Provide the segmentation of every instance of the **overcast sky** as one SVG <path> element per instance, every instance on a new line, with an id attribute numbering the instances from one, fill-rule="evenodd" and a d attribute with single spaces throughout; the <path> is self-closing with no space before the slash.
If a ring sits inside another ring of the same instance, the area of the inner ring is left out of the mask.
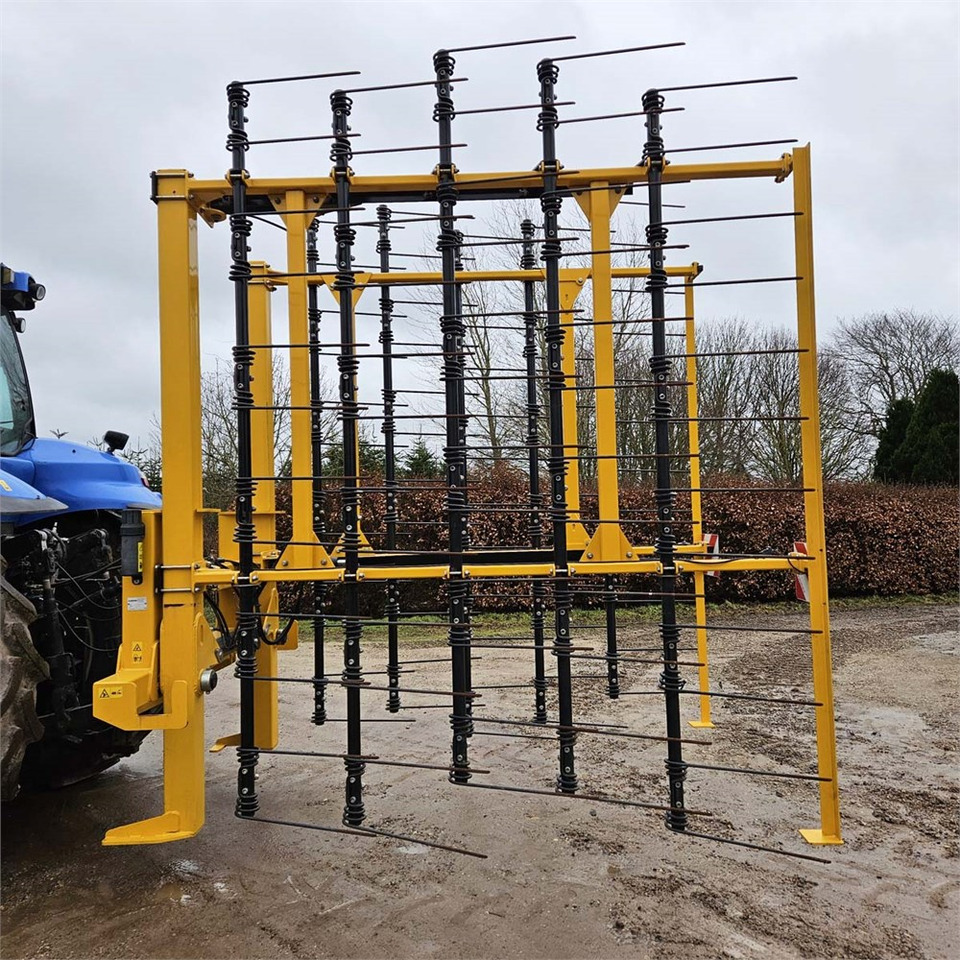
<path id="1" fill-rule="evenodd" d="M 201 178 L 221 178 L 227 166 L 224 86 L 229 80 L 345 69 L 362 69 L 364 84 L 430 79 L 432 53 L 436 48 L 574 32 L 578 42 L 459 57 L 457 103 L 462 108 L 533 102 L 538 93 L 535 64 L 540 55 L 685 40 L 686 48 L 564 64 L 558 93 L 577 102 L 568 117 L 639 109 L 642 92 L 651 86 L 794 74 L 800 82 L 672 95 L 686 112 L 665 116 L 665 135 L 674 147 L 795 137 L 813 149 L 818 316 L 823 339 L 839 317 L 898 307 L 958 315 L 958 4 L 954 2 L 459 2 L 27 2 L 4 0 L 0 6 L 2 63 L 2 258 L 47 285 L 47 300 L 31 315 L 24 340 L 41 436 L 56 427 L 83 441 L 112 427 L 144 438 L 159 404 L 155 209 L 149 200 L 149 172 L 185 166 Z M 670 262 L 696 258 L 714 279 L 791 273 L 793 244 L 787 220 L 752 224 L 676 228 L 670 240 L 691 244 Z M 541 158 L 534 111 L 457 120 L 454 135 L 470 145 L 456 155 L 461 170 L 531 170 Z M 431 89 L 356 97 L 353 126 L 368 148 L 435 143 Z M 251 137 L 290 136 L 329 132 L 329 82 L 256 87 L 249 112 Z M 200 229 L 204 363 L 228 354 L 232 319 L 225 229 Z M 560 157 L 568 167 L 634 164 L 642 153 L 642 117 L 560 129 Z M 791 209 L 790 188 L 757 181 L 674 186 L 670 195 L 694 217 Z M 698 306 L 703 318 L 737 315 L 768 326 L 792 322 L 792 290 L 744 287 L 700 291 Z M 330 165 L 325 144 L 261 148 L 247 164 L 255 176 L 326 175 Z M 429 172 L 436 160 L 432 153 L 355 158 L 356 173 Z M 283 234 L 257 225 L 252 257 L 281 264 Z M 396 248 L 422 252 L 426 238 L 399 233 Z M 740 151 L 742 158 L 776 157 L 784 147 Z M 620 229 L 628 229 L 643 208 L 621 209 Z M 370 262 L 372 236 L 358 251 L 358 262 Z M 581 222 L 571 209 L 564 222 Z"/>

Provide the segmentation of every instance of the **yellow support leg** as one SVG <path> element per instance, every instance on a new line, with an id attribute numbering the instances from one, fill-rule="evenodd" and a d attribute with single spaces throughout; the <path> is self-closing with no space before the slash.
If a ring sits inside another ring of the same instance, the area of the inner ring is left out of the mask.
<path id="1" fill-rule="evenodd" d="M 632 557 L 634 553 L 619 524 L 618 446 L 617 441 L 614 340 L 612 296 L 612 267 L 610 254 L 596 251 L 609 251 L 611 247 L 610 219 L 623 191 L 616 189 L 605 190 L 606 183 L 592 184 L 591 191 L 574 195 L 591 224 L 591 282 L 593 303 L 594 381 L 594 398 L 596 434 L 598 514 L 601 521 L 586 548 L 584 556 L 585 561 L 615 561 Z"/>
<path id="2" fill-rule="evenodd" d="M 577 393 L 572 389 L 564 392 L 562 399 L 563 436 L 565 441 L 567 510 L 569 520 L 567 526 L 567 543 L 570 550 L 585 549 L 589 537 L 581 522 L 577 408 Z M 576 385 L 575 332 L 573 309 L 589 275 L 588 270 L 574 271 L 562 270 L 560 284 L 561 316 L 560 323 L 565 332 L 561 347 L 561 360 L 566 386 L 572 387 Z"/>
<path id="3" fill-rule="evenodd" d="M 684 289 L 685 319 L 685 350 L 687 355 L 685 364 L 688 429 L 688 442 L 690 461 L 692 531 L 691 542 L 698 545 L 703 542 L 702 499 L 699 490 L 701 483 L 698 410 L 694 288 L 691 284 L 701 271 L 698 264 L 693 264 Z M 695 599 L 696 624 L 704 626 L 697 628 L 698 670 L 699 691 L 709 691 L 708 642 L 706 626 L 705 574 L 697 570 L 693 576 Z M 704 695 L 699 698 L 700 715 L 698 719 L 689 721 L 690 726 L 696 728 L 713 728 L 710 696 Z"/>
<path id="4" fill-rule="evenodd" d="M 275 475 L 275 427 L 273 383 L 273 354 L 271 349 L 258 349 L 255 354 L 251 369 L 253 403 L 255 408 L 251 413 L 251 467 L 253 476 L 268 477 Z M 272 287 L 265 280 L 268 268 L 264 262 L 251 263 L 253 281 L 249 287 L 249 334 L 251 343 L 272 344 L 271 300 Z M 255 742 L 260 748 L 273 749 L 278 742 L 278 683 L 257 683 L 254 690 L 255 728 Z M 270 480 L 256 482 L 253 498 L 253 515 L 257 540 L 261 541 L 261 563 L 263 553 L 277 551 L 271 541 L 276 540 L 276 483 Z M 256 654 L 258 676 L 278 676 L 277 646 L 261 643 Z M 272 585 L 265 590 L 263 609 L 277 611 L 277 588 Z M 265 634 L 269 636 L 277 630 L 277 618 L 266 617 L 263 624 Z"/>
<path id="5" fill-rule="evenodd" d="M 201 518 L 202 502 L 199 308 L 195 209 L 187 202 L 190 176 L 186 171 L 161 171 L 157 174 L 160 294 L 162 455 L 164 494 L 162 513 L 162 619 L 159 638 L 159 687 L 165 711 L 178 729 L 163 729 L 164 814 L 110 830 L 102 841 L 107 845 L 166 842 L 195 835 L 203 825 L 205 794 L 204 763 L 204 709 L 199 677 L 213 651 L 198 635 L 197 620 L 203 618 L 202 595 L 194 590 L 193 564 L 203 553 Z"/>
<path id="6" fill-rule="evenodd" d="M 290 421 L 292 452 L 292 475 L 299 478 L 313 476 L 312 464 L 309 355 L 308 314 L 306 243 L 306 231 L 312 216 L 302 212 L 319 206 L 317 199 L 307 197 L 301 190 L 289 190 L 275 204 L 279 210 L 290 210 L 282 216 L 287 232 L 286 269 L 291 275 L 286 281 L 288 303 L 289 343 L 295 347 L 289 350 L 290 384 Z M 310 479 L 291 481 L 292 536 L 293 544 L 286 549 L 285 556 L 291 568 L 332 567 L 332 562 L 327 552 L 319 543 L 313 529 L 313 485 Z"/>
<path id="7" fill-rule="evenodd" d="M 827 780 L 820 783 L 820 828 L 799 831 L 808 843 L 822 845 L 842 843 L 839 801 L 825 542 L 819 414 L 815 314 L 810 147 L 796 148 L 793 155 L 796 263 L 797 292 L 801 435 L 805 516 L 805 533 L 808 555 L 814 559 L 808 568 L 814 699 L 822 705 L 816 708 L 818 775 Z"/>

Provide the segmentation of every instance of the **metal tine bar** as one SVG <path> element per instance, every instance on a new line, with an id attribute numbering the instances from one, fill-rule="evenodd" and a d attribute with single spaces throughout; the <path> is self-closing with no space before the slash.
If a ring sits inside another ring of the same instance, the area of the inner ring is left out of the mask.
<path id="1" fill-rule="evenodd" d="M 714 88 L 737 86 L 758 84 L 791 81 L 797 80 L 798 76 L 783 76 L 777 77 L 731 81 L 715 82 L 699 84 L 664 87 L 660 87 L 656 88 L 659 93 Z"/>
<path id="2" fill-rule="evenodd" d="M 696 488 L 674 488 L 674 492 L 682 493 L 701 492 L 730 492 L 745 493 L 754 492 L 758 493 L 767 492 L 781 492 L 800 493 L 813 492 L 813 488 L 795 487 L 747 487 L 735 488 L 713 487 L 700 487 Z M 744 558 L 750 557 L 754 558 L 771 555 L 756 554 L 758 555 L 735 555 Z"/>
<path id="3" fill-rule="evenodd" d="M 497 720 L 496 722 L 508 725 L 512 725 L 533 726 L 542 729 L 559 729 L 559 725 L 545 725 L 536 721 Z M 622 724 L 606 723 L 590 723 L 591 727 L 616 729 L 621 730 L 627 730 L 626 726 Z M 549 678 L 556 681 L 556 675 Z"/>
<path id="4" fill-rule="evenodd" d="M 634 245 L 622 244 L 616 249 L 575 250 L 561 253 L 560 256 L 565 256 L 610 255 L 634 252 L 644 252 L 654 249 L 649 245 Z M 659 246 L 658 249 L 685 249 L 689 248 L 689 244 L 665 244 Z"/>
<path id="5" fill-rule="evenodd" d="M 499 737 L 536 740 L 546 741 L 552 744 L 556 744 L 556 739 L 552 737 L 534 734 L 527 734 L 511 732 L 493 731 L 479 731 L 475 730 L 472 735 L 483 737 Z M 567 796 L 577 796 L 575 794 Z"/>
<path id="6" fill-rule="evenodd" d="M 595 794 L 576 793 L 571 794 L 543 789 L 515 787 L 511 786 L 491 784 L 468 784 L 464 785 L 480 788 L 537 795 L 552 796 L 564 799 L 580 799 L 588 801 L 632 807 L 654 811 L 670 811 L 676 809 L 671 807 L 638 801 L 607 797 Z M 686 814 L 713 818 L 714 814 L 704 811 L 686 810 Z M 537 737 L 537 739 L 553 739 L 544 737 Z"/>
<path id="7" fill-rule="evenodd" d="M 543 180 L 543 172 L 537 171 L 538 172 L 527 173 L 510 176 L 504 176 L 484 178 L 466 181 L 464 180 L 455 181 L 459 187 L 471 187 L 491 183 L 508 182 L 512 182 L 516 180 Z M 576 170 L 564 170 L 563 172 L 568 175 L 581 172 Z"/>
<path id="8" fill-rule="evenodd" d="M 661 221 L 657 224 L 651 224 L 651 226 L 668 226 L 711 223 L 768 219 L 791 217 L 795 218 L 803 215 L 801 211 L 790 211 L 788 212 L 774 212 L 768 213 L 715 217 Z"/>
<path id="9" fill-rule="evenodd" d="M 615 591 L 619 600 L 626 597 L 642 597 L 659 598 L 666 594 L 662 591 L 635 591 L 619 588 Z M 574 588 L 574 593 L 603 595 L 606 591 L 599 587 L 592 588 L 584 587 Z M 689 593 L 670 593 L 677 599 L 694 599 L 705 597 L 705 594 Z M 584 629 L 589 625 L 581 625 L 576 629 Z M 651 649 L 649 648 L 620 648 L 624 649 Z M 601 624 L 597 629 L 605 629 Z M 662 648 L 657 646 L 657 650 Z"/>
<path id="10" fill-rule="evenodd" d="M 435 151 L 439 149 L 437 145 L 424 145 L 418 146 L 392 148 L 385 148 L 353 151 L 353 156 L 362 155 L 424 151 Z M 465 143 L 455 143 L 448 145 L 452 148 L 461 148 L 469 146 Z"/>
<path id="11" fill-rule="evenodd" d="M 403 229 L 403 227 L 397 227 L 397 224 L 436 222 L 442 218 L 436 215 L 418 214 L 413 214 L 408 217 L 404 217 L 389 221 L 392 229 L 396 228 Z M 359 227 L 376 227 L 379 225 L 377 221 L 363 221 L 352 223 L 352 226 Z M 466 219 L 472 220 L 476 219 L 475 215 L 465 214 L 461 214 L 453 217 L 455 220 Z"/>
<path id="12" fill-rule="evenodd" d="M 584 59 L 638 52 L 642 52 L 677 47 L 686 45 L 684 41 L 660 44 L 623 48 L 564 56 L 550 58 L 554 63 L 565 61 Z"/>
<path id="13" fill-rule="evenodd" d="M 721 631 L 775 633 L 784 633 L 790 635 L 798 634 L 809 635 L 820 635 L 823 631 L 803 628 L 790 629 L 784 628 L 752 627 L 728 625 L 723 626 L 710 624 L 709 629 Z M 706 624 L 676 624 L 679 629 L 704 629 Z"/>
<path id="14" fill-rule="evenodd" d="M 589 192 L 614 191 L 626 193 L 636 185 L 641 185 L 644 181 L 638 177 L 636 181 L 613 183 L 606 186 L 582 187 L 584 186 L 570 187 L 558 187 L 556 192 L 559 196 L 568 197 L 576 194 Z"/>
<path id="15" fill-rule="evenodd" d="M 373 717 L 371 718 L 361 718 L 359 723 L 413 723 L 417 720 L 392 717 Z M 345 723 L 349 721 L 345 718 L 330 718 L 328 717 L 324 719 L 324 723 Z"/>
<path id="16" fill-rule="evenodd" d="M 794 143 L 798 142 L 796 138 L 785 139 L 762 141 L 745 142 L 725 144 L 700 146 L 683 148 L 670 148 L 666 150 L 666 154 L 719 150 L 770 145 L 781 145 Z"/>
<path id="17" fill-rule="evenodd" d="M 266 219 L 258 215 L 257 214 L 245 214 L 252 219 L 255 219 L 282 231 L 286 232 L 287 228 L 283 225 Z"/>
<path id="18" fill-rule="evenodd" d="M 777 848 L 769 847 L 702 833 L 685 829 L 681 831 L 670 831 L 676 835 L 708 840 L 760 851 L 823 864 L 831 864 L 832 861 L 824 858 L 802 853 L 797 853 Z"/>
<path id="19" fill-rule="evenodd" d="M 588 227 L 583 227 L 563 226 L 558 229 L 568 232 L 592 233 L 592 230 Z M 543 225 L 535 225 L 535 230 L 542 232 L 543 230 Z M 616 229 L 611 229 L 610 233 L 616 233 Z M 622 203 L 627 201 L 619 201 Z"/>
<path id="20" fill-rule="evenodd" d="M 503 112 L 516 111 L 530 109 L 541 109 L 541 103 L 530 104 L 461 110 L 456 111 L 457 118 L 466 115 L 472 115 Z M 555 106 L 562 106 L 575 105 L 576 101 L 563 101 L 555 103 Z"/>
<path id="21" fill-rule="evenodd" d="M 365 683 L 356 683 L 348 681 L 330 681 L 346 688 L 382 692 L 394 691 L 404 693 L 449 697 L 454 694 L 450 691 L 441 691 L 418 688 L 408 688 L 370 685 Z M 457 692 L 457 696 L 468 698 L 480 698 L 481 695 L 470 692 Z"/>
<path id="22" fill-rule="evenodd" d="M 323 135 L 317 135 L 249 140 L 247 145 L 260 145 L 325 140 L 340 139 L 335 134 L 325 134 Z M 362 134 L 351 132 L 346 136 L 353 138 L 362 136 Z"/>
<path id="23" fill-rule="evenodd" d="M 686 418 L 671 418 L 671 422 L 746 422 L 750 421 L 761 422 L 800 422 L 810 419 L 806 417 L 796 416 L 786 416 L 782 417 L 708 417 Z M 631 421 L 624 421 L 623 422 L 628 423 Z"/>
<path id="24" fill-rule="evenodd" d="M 591 319 L 572 321 L 568 326 L 613 326 L 622 325 L 630 323 L 653 323 L 652 319 L 647 317 L 639 317 L 635 318 L 627 318 L 604 321 Z M 669 317 L 662 320 L 665 322 L 681 322 L 694 318 L 684 317 Z M 642 294 L 643 290 L 618 290 L 614 289 L 612 293 L 633 293 Z M 646 331 L 642 331 L 636 335 L 648 335 Z"/>
<path id="25" fill-rule="evenodd" d="M 496 238 L 490 237 L 487 241 L 471 242 L 472 237 L 468 237 L 460 246 L 464 248 L 473 247 L 508 246 L 509 245 L 520 245 L 526 242 L 525 240 L 516 238 Z M 580 238 L 574 237 L 559 237 L 557 241 L 564 242 L 575 242 Z"/>
<path id="26" fill-rule="evenodd" d="M 559 42 L 578 39 L 575 35 L 558 36 L 517 41 L 508 41 L 490 44 L 476 45 L 457 48 L 444 48 L 446 53 L 458 53 L 479 51 L 531 45 L 552 42 Z"/>
<path id="27" fill-rule="evenodd" d="M 728 693 L 718 691 L 690 690 L 675 691 L 679 693 L 691 695 L 760 702 L 776 703 L 793 706 L 820 707 L 822 703 L 815 701 L 799 700 L 787 698 L 774 698 L 755 695 Z M 663 690 L 642 690 L 640 691 L 626 691 L 623 695 L 661 695 Z"/>
<path id="28" fill-rule="evenodd" d="M 290 343 L 269 343 L 253 344 L 249 345 L 249 349 L 285 349 L 302 348 L 307 349 L 311 347 L 318 348 L 338 349 L 346 345 L 354 347 L 371 347 L 373 344 L 366 342 L 353 342 L 346 344 L 340 342 L 318 343 L 313 344 L 305 343 L 292 344 Z M 335 311 L 325 311 L 332 314 Z M 322 399 L 319 403 L 325 403 Z"/>
<path id="29" fill-rule="evenodd" d="M 686 763 L 688 767 L 700 769 L 764 776 L 822 782 L 832 782 L 832 778 L 822 777 L 818 775 L 761 770 L 757 769 L 694 763 Z"/>
<path id="30" fill-rule="evenodd" d="M 365 264 L 351 263 L 350 268 L 351 271 L 373 272 L 380 272 L 379 266 L 372 264 Z M 336 266 L 336 262 L 324 261 L 318 261 L 318 265 L 329 266 Z M 408 268 L 400 266 L 392 268 L 395 270 L 405 270 Z M 328 313 L 338 313 L 338 311 L 325 311 Z"/>
<path id="31" fill-rule="evenodd" d="M 405 660 L 401 661 L 401 665 L 440 663 L 449 663 L 449 657 L 441 657 L 439 658 L 432 658 L 413 660 Z M 481 660 L 483 657 L 472 657 L 473 660 Z"/>
<path id="32" fill-rule="evenodd" d="M 676 288 L 730 285 L 765 283 L 793 281 L 799 281 L 804 278 L 796 276 L 785 276 L 783 277 L 753 278 L 748 278 L 732 280 L 710 281 L 693 281 L 686 283 L 670 283 L 666 284 L 666 288 Z M 637 292 L 636 290 L 622 289 L 616 289 L 612 292 L 624 292 L 633 293 Z"/>
<path id="33" fill-rule="evenodd" d="M 369 838 L 383 837 L 413 843 L 480 859 L 486 859 L 487 855 L 459 847 L 367 827 L 350 828 L 346 827 L 330 827 L 316 824 L 278 819 L 259 816 L 244 818 L 250 822 L 256 822 L 310 829 L 320 831 Z"/>
<path id="34" fill-rule="evenodd" d="M 618 206 L 626 205 L 629 206 L 641 206 L 648 207 L 650 206 L 649 202 L 632 200 L 620 200 Z M 686 209 L 686 204 L 680 204 L 662 203 L 661 206 L 665 208 L 670 207 L 668 208 Z"/>
<path id="35" fill-rule="evenodd" d="M 596 121 L 641 116 L 647 115 L 647 111 L 633 111 L 629 112 L 566 119 L 558 120 L 559 125 L 567 124 Z M 658 113 L 677 112 L 685 111 L 685 107 L 672 107 L 658 111 Z"/>
<path id="36" fill-rule="evenodd" d="M 494 719 L 474 716 L 472 718 L 475 723 L 481 722 L 522 726 L 531 726 L 565 732 L 593 734 L 634 739 L 648 740 L 658 742 L 677 742 L 707 746 L 712 745 L 712 741 L 686 737 L 676 738 L 660 735 L 643 734 L 621 730 L 603 729 L 597 725 L 574 724 L 567 726 L 562 726 L 558 724 L 545 724 L 535 721 L 521 721 Z"/>
<path id="37" fill-rule="evenodd" d="M 341 753 L 306 751 L 272 748 L 259 748 L 261 753 L 264 753 L 283 756 L 305 756 L 330 759 L 353 759 L 365 762 L 372 762 L 379 760 L 379 756 L 374 754 L 352 755 Z"/>
<path id="38" fill-rule="evenodd" d="M 524 645 L 511 643 L 498 644 L 484 643 L 470 643 L 471 648 L 518 650 L 518 651 L 529 650 L 546 649 L 529 644 Z M 592 651 L 596 648 L 590 647 L 579 647 L 575 646 L 566 648 L 573 651 Z M 450 647 L 460 646 L 465 647 L 468 645 L 449 644 Z M 529 639 L 529 635 L 514 639 Z M 511 640 L 510 636 L 502 639 Z"/>
<path id="39" fill-rule="evenodd" d="M 719 357 L 727 357 L 748 356 L 797 354 L 808 353 L 809 349 L 791 348 L 770 349 L 737 351 L 711 351 L 666 355 L 670 359 L 677 359 Z"/>
<path id="40" fill-rule="evenodd" d="M 480 312 L 453 314 L 452 317 L 463 317 L 468 319 L 480 317 L 516 316 L 523 317 L 528 315 L 526 311 L 486 311 Z M 563 314 L 565 315 L 570 314 L 583 313 L 585 308 L 572 308 L 568 309 L 561 309 L 556 311 L 540 310 L 530 311 L 530 313 L 538 317 L 547 316 L 553 313 Z M 522 325 L 517 324 L 510 329 L 524 330 Z"/>
<path id="41" fill-rule="evenodd" d="M 313 215 L 317 217 L 333 213 L 341 212 L 342 208 L 355 212 L 367 209 L 363 207 L 361 201 L 356 205 L 352 205 L 346 208 L 329 207 L 294 210 L 264 210 L 258 211 L 258 216 L 278 216 L 293 215 L 297 214 L 302 215 Z M 276 275 L 271 271 L 267 278 Z"/>
<path id="42" fill-rule="evenodd" d="M 283 756 L 292 756 L 341 759 L 346 760 L 352 760 L 368 764 L 441 771 L 452 771 L 452 767 L 434 764 L 385 760 L 375 755 L 366 755 L 336 754 L 319 752 L 261 748 L 261 753 Z M 493 771 L 471 767 L 472 772 L 487 774 Z"/>
<path id="43" fill-rule="evenodd" d="M 427 81 L 407 82 L 395 84 L 390 84 L 342 90 L 341 92 L 350 95 L 358 93 L 373 92 L 420 87 L 436 87 L 436 80 L 429 80 Z M 451 83 L 460 83 L 467 82 L 469 78 L 463 77 L 448 80 Z"/>
<path id="44" fill-rule="evenodd" d="M 360 75 L 362 71 L 356 70 L 317 74 L 270 78 L 236 81 L 244 86 L 289 82 L 318 79 L 326 79 L 339 77 Z"/>
<path id="45" fill-rule="evenodd" d="M 587 655 L 579 654 L 571 655 L 572 659 L 596 660 L 609 662 L 626 663 L 659 664 L 669 664 L 675 666 L 701 667 L 705 665 L 700 662 L 690 662 L 673 659 L 665 660 L 662 657 L 658 658 L 640 658 L 624 657 L 618 653 L 616 654 L 609 654 Z"/>

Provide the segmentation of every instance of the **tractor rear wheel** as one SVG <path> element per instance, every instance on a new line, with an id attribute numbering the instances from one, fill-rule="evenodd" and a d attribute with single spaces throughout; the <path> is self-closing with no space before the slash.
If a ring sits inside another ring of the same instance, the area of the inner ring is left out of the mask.
<path id="1" fill-rule="evenodd" d="M 2 744 L 2 763 L 0 767 L 0 796 L 4 800 L 12 799 L 18 793 L 21 767 L 27 747 L 42 737 L 45 730 L 36 712 L 36 689 L 38 684 L 49 677 L 49 667 L 34 646 L 28 626 L 37 616 L 32 603 L 4 579 L 0 578 L 2 589 L 2 602 L 0 606 L 0 737 Z"/>

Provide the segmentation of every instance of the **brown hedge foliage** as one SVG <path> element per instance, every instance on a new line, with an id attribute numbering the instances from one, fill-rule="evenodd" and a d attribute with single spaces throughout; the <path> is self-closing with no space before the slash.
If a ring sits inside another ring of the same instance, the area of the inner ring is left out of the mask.
<path id="1" fill-rule="evenodd" d="M 958 532 L 960 513 L 956 488 L 889 485 L 874 483 L 832 483 L 825 486 L 825 520 L 830 588 L 833 596 L 941 593 L 957 589 Z M 724 554 L 769 552 L 781 556 L 804 538 L 802 500 L 798 493 L 764 492 L 765 485 L 738 477 L 710 477 L 702 485 L 717 491 L 703 493 L 704 531 L 718 533 Z M 527 505 L 527 482 L 523 472 L 504 466 L 472 478 L 470 540 L 477 547 L 528 546 L 530 517 L 521 510 Z M 427 551 L 445 551 L 444 493 L 440 481 L 429 481 L 415 492 L 403 492 L 398 499 L 399 516 L 409 524 L 402 526 L 399 547 Z M 707 579 L 710 599 L 745 601 L 786 599 L 793 596 L 793 576 L 784 572 L 746 572 Z M 651 521 L 652 493 L 648 487 L 621 488 L 621 511 L 627 536 L 634 544 L 651 544 L 656 530 Z M 514 610 L 528 607 L 529 584 L 494 583 L 475 585 L 475 609 Z M 409 610 L 438 610 L 445 600 L 435 581 L 413 581 L 403 585 L 404 607 Z M 374 547 L 383 546 L 384 495 L 374 493 L 363 496 L 362 526 Z M 367 614 L 379 615 L 383 592 L 378 587 L 361 590 Z M 339 499 L 331 491 L 326 512 L 332 539 L 339 530 Z M 622 589 L 657 590 L 652 577 L 634 576 L 621 580 Z M 583 517 L 596 516 L 596 496 L 588 491 L 582 498 Z M 677 517 L 689 519 L 689 495 L 680 494 L 677 503 Z M 289 510 L 289 489 L 278 490 L 278 509 Z M 549 524 L 543 516 L 543 545 L 550 545 Z M 597 597 L 579 593 L 579 602 L 595 604 Z M 576 584 L 593 591 L 599 583 L 596 579 Z M 381 478 L 364 478 L 363 485 L 380 486 Z M 681 540 L 689 538 L 689 528 L 681 526 Z M 289 527 L 282 522 L 280 536 L 288 535 Z"/>

